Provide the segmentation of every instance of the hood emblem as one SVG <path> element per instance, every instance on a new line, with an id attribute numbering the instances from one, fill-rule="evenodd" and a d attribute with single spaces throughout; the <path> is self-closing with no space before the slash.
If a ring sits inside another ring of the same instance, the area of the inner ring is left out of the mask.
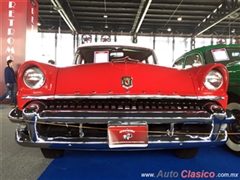
<path id="1" fill-rule="evenodd" d="M 131 88 L 133 85 L 133 81 L 132 77 L 126 76 L 124 77 L 122 77 L 122 86 L 125 88 Z"/>

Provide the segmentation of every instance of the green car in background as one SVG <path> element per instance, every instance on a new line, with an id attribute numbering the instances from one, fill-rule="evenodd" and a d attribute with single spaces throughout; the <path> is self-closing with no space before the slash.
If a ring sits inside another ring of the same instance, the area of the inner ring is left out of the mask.
<path id="1" fill-rule="evenodd" d="M 205 64 L 218 63 L 224 64 L 227 67 L 229 74 L 228 101 L 227 109 L 231 110 L 234 115 L 236 119 L 231 125 L 227 127 L 228 131 L 228 138 L 227 145 L 236 155 L 240 157 L 240 44 L 228 44 L 230 45 L 222 44 L 217 45 L 206 46 L 194 49 L 184 54 L 174 61 L 173 67 L 180 69 L 184 69 L 189 68 L 200 66 Z"/>

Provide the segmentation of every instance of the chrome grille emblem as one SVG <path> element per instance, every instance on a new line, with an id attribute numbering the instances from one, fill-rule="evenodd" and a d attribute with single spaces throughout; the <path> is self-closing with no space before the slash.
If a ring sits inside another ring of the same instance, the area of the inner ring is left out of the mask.
<path id="1" fill-rule="evenodd" d="M 132 77 L 126 76 L 124 77 L 122 77 L 122 86 L 125 88 L 131 88 L 133 85 L 133 81 Z"/>

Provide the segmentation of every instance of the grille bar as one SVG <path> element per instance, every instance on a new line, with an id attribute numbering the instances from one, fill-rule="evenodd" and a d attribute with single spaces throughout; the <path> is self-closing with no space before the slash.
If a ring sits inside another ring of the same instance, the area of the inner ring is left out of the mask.
<path id="1" fill-rule="evenodd" d="M 65 109 L 71 110 L 75 110 L 73 109 L 80 110 L 118 110 L 140 111 L 144 110 L 146 111 L 153 110 L 167 110 L 178 111 L 178 110 L 182 111 L 184 110 L 199 111 L 203 110 L 203 105 L 210 101 L 202 100 L 179 100 L 155 99 L 84 99 L 82 100 L 61 100 L 47 101 L 43 101 L 45 105 L 45 109 L 52 110 L 67 110 Z"/>

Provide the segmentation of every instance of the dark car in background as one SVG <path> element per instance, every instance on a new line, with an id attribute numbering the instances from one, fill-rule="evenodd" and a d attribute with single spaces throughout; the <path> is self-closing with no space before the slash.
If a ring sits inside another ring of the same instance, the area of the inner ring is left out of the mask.
<path id="1" fill-rule="evenodd" d="M 173 63 L 173 67 L 180 69 L 186 69 L 203 65 L 210 64 L 220 63 L 226 66 L 228 70 L 229 74 L 229 84 L 227 93 L 228 95 L 228 104 L 227 108 L 232 111 L 235 116 L 236 120 L 232 124 L 228 126 L 228 137 L 227 146 L 236 154 L 240 157 L 240 114 L 239 116 L 240 110 L 240 44 L 228 44 L 230 45 L 222 44 L 217 44 L 219 45 L 214 45 L 197 48 L 185 53 L 181 56 Z"/>

